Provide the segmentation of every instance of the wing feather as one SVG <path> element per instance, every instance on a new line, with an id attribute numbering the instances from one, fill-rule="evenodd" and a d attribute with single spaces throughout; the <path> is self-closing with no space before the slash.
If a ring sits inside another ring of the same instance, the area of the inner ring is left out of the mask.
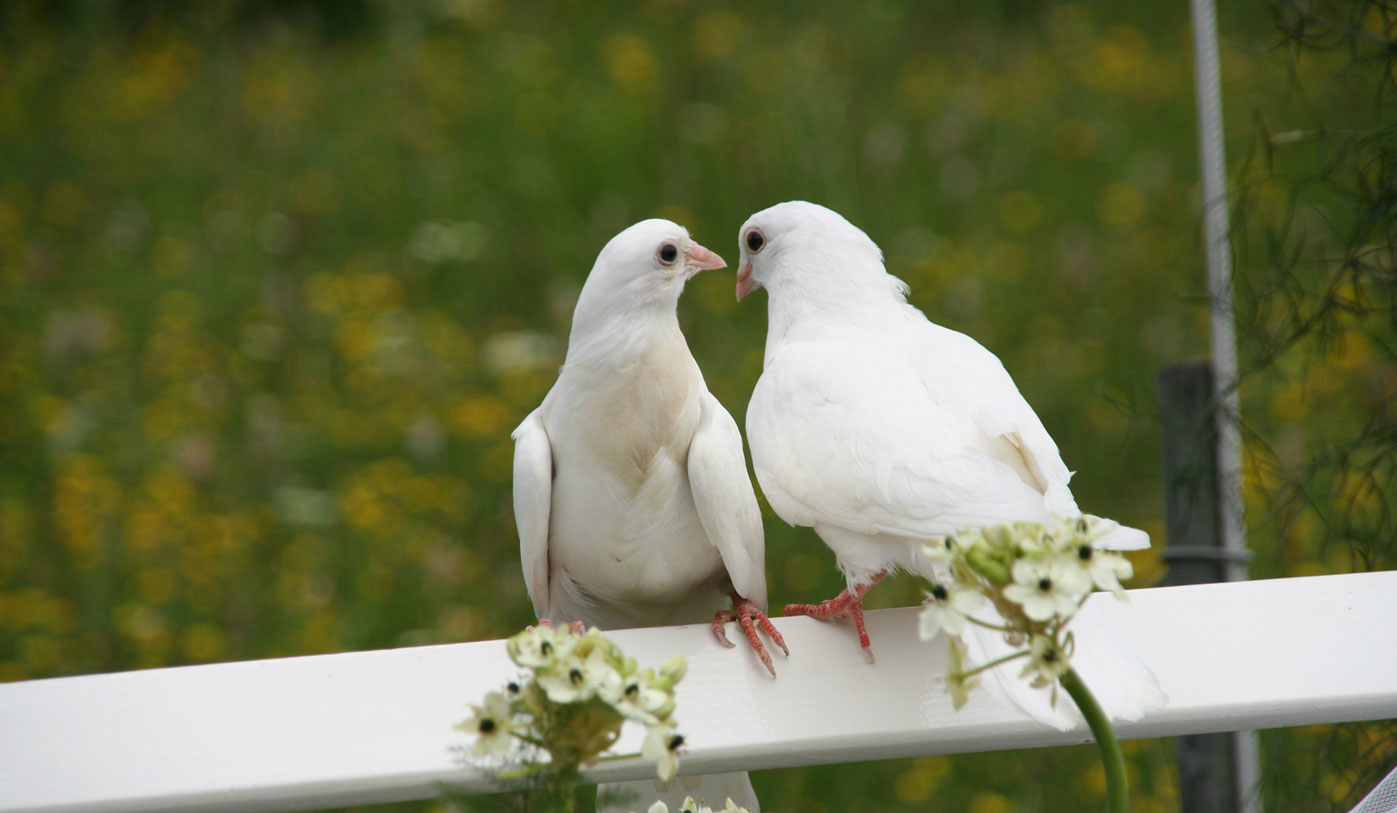
<path id="1" fill-rule="evenodd" d="M 991 442 L 1000 442 L 1013 450 L 1043 497 L 1047 513 L 1054 517 L 1075 517 L 1082 514 L 1068 486 L 1073 473 L 1068 469 L 1057 446 L 1032 407 L 1028 404 L 998 358 L 971 337 L 929 322 L 915 309 L 908 305 L 911 342 L 909 355 L 914 359 L 923 382 L 947 408 L 970 417 Z M 1142 531 L 1110 522 L 1110 531 L 1095 541 L 1098 546 L 1118 550 L 1149 548 L 1149 536 Z"/>
<path id="2" fill-rule="evenodd" d="M 735 590 L 741 595 L 765 610 L 767 603 L 764 560 L 764 538 L 760 512 L 746 466 L 742 439 L 735 421 L 711 393 L 704 392 L 700 422 L 693 436 L 689 450 L 687 468 L 694 504 L 707 537 L 718 548 Z"/>
<path id="3" fill-rule="evenodd" d="M 985 451 L 982 431 L 968 418 L 934 400 L 906 361 L 847 340 L 787 345 L 764 373 L 749 407 L 748 426 L 757 478 L 776 512 L 791 524 L 835 526 L 860 533 L 926 538 L 974 526 L 1017 520 L 1046 520 L 1043 496 L 1012 467 Z"/>
<path id="4" fill-rule="evenodd" d="M 515 443 L 513 477 L 513 504 L 520 545 L 521 562 L 528 593 L 538 618 L 548 618 L 550 610 L 550 584 L 548 539 L 552 496 L 553 456 L 550 442 L 539 411 L 535 409 L 512 434 Z"/>
<path id="5" fill-rule="evenodd" d="M 990 440 L 999 440 L 1018 455 L 1036 487 L 1044 496 L 1048 511 L 1055 516 L 1077 516 L 1080 512 L 1068 486 L 1072 473 L 1062 459 L 1060 450 L 997 356 L 970 337 L 927 321 L 920 312 L 908 306 L 912 312 L 909 353 L 923 382 L 947 408 L 970 418 Z"/>

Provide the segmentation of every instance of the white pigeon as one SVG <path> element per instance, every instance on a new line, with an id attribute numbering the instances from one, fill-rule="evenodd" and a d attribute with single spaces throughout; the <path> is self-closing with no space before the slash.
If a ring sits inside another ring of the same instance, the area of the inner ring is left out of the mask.
<path id="1" fill-rule="evenodd" d="M 1070 476 L 1057 447 L 996 356 L 968 336 L 934 324 L 907 301 L 908 286 L 885 271 L 880 249 L 865 233 L 828 208 L 805 202 L 786 202 L 752 215 L 739 231 L 738 300 L 760 287 L 768 291 L 768 328 L 763 371 L 749 403 L 746 425 L 757 480 L 775 513 L 791 525 L 811 527 L 834 552 L 848 589 L 820 605 L 788 605 L 785 613 L 853 619 L 866 657 L 873 660 L 862 614 L 862 595 L 895 567 L 933 578 L 932 565 L 919 553 L 924 542 L 966 529 L 1019 520 L 1042 522 L 1081 515 L 1068 486 Z M 1119 550 L 1149 547 L 1146 533 L 1104 521 L 1113 529 L 1098 544 Z"/>
<path id="2" fill-rule="evenodd" d="M 761 628 L 785 651 L 781 636 L 767 618 L 763 527 L 736 422 L 709 391 L 679 327 L 675 306 L 687 280 L 702 270 L 726 267 L 722 258 L 692 240 L 683 226 L 653 218 L 625 229 L 602 248 L 576 304 L 565 362 L 546 399 L 514 430 L 514 507 L 527 589 L 538 618 L 552 623 L 579 622 L 610 629 L 712 621 L 715 635 L 729 647 L 723 624 L 736 617 L 766 669 L 776 674 L 756 630 Z M 680 777 L 663 797 L 673 809 L 691 792 L 757 805 L 746 773 L 708 776 L 701 788 Z M 623 789 L 643 793 L 643 809 L 655 800 L 644 782 Z"/>

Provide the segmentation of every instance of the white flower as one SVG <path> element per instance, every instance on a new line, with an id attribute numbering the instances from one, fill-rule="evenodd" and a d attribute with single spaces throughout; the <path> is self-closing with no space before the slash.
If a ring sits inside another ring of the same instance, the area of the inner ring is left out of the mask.
<path id="1" fill-rule="evenodd" d="M 483 706 L 472 706 L 473 715 L 455 726 L 457 730 L 478 735 L 473 750 L 477 755 L 486 754 L 501 756 L 508 752 L 512 744 L 512 729 L 510 705 L 504 694 L 496 691 L 487 693 Z"/>
<path id="2" fill-rule="evenodd" d="M 1004 587 L 1003 593 L 1006 598 L 1022 606 L 1025 615 L 1035 621 L 1047 621 L 1057 614 L 1066 619 L 1075 613 L 1081 600 L 1090 589 L 1090 581 L 1079 567 L 1058 557 L 1040 560 L 1029 558 L 1020 559 L 1014 563 L 1012 570 L 1013 583 Z"/>
<path id="3" fill-rule="evenodd" d="M 618 677 L 603 651 L 599 648 L 593 650 L 584 661 L 569 652 L 565 659 L 556 661 L 546 669 L 538 671 L 537 683 L 544 691 L 550 701 L 563 704 L 585 701 L 596 695 L 601 685 L 616 681 Z"/>
<path id="4" fill-rule="evenodd" d="M 1120 527 L 1115 521 L 1093 515 L 1085 514 L 1075 519 L 1067 521 L 1080 540 L 1091 543 L 1110 535 Z"/>
<path id="5" fill-rule="evenodd" d="M 1022 679 L 1033 675 L 1031 686 L 1035 688 L 1043 688 L 1053 684 L 1069 667 L 1069 654 L 1055 644 L 1052 638 L 1044 635 L 1034 635 L 1030 641 L 1030 660 L 1020 675 Z"/>
<path id="6" fill-rule="evenodd" d="M 963 553 L 981 539 L 983 533 L 978 529 L 973 529 L 947 536 L 934 540 L 923 546 L 922 551 L 925 556 L 933 562 L 946 563 L 952 561 L 959 555 Z"/>
<path id="7" fill-rule="evenodd" d="M 529 668 L 548 667 L 567 659 L 579 639 L 569 631 L 556 630 L 548 626 L 539 625 L 511 637 L 506 643 L 507 651 L 517 665 Z"/>
<path id="8" fill-rule="evenodd" d="M 683 737 L 672 728 L 664 725 L 649 726 L 642 745 L 641 754 L 643 758 L 656 762 L 658 778 L 666 782 L 676 774 L 678 765 L 678 750 L 684 743 Z"/>
<path id="9" fill-rule="evenodd" d="M 716 811 L 708 806 L 697 801 L 691 796 L 687 796 L 679 809 L 677 813 L 751 813 L 747 809 L 736 805 L 730 797 L 726 799 L 726 807 Z M 662 801 L 657 801 L 646 813 L 669 813 L 668 808 Z"/>
<path id="10" fill-rule="evenodd" d="M 1120 524 L 1113 520 L 1089 514 L 1085 514 L 1074 519 L 1061 521 L 1060 527 L 1063 534 L 1071 534 L 1072 540 L 1076 543 L 1088 543 L 1094 546 L 1103 539 L 1113 536 L 1121 530 Z"/>
<path id="11" fill-rule="evenodd" d="M 1059 525 L 1053 528 L 1047 528 L 1035 523 L 1015 523 L 1015 527 L 1020 535 L 1018 541 L 1018 548 L 1022 554 L 1039 558 L 1073 551 L 1073 537 L 1070 525 Z"/>
<path id="12" fill-rule="evenodd" d="M 1079 564 L 1088 575 L 1091 581 L 1098 589 L 1110 591 L 1119 599 L 1128 601 L 1128 597 L 1120 583 L 1121 579 L 1129 579 L 1133 574 L 1133 566 L 1125 557 L 1111 552 L 1095 549 L 1090 543 L 1083 543 L 1077 549 L 1077 557 Z"/>
<path id="13" fill-rule="evenodd" d="M 976 610 L 984 602 L 984 597 L 979 591 L 972 588 L 953 585 L 949 588 L 939 583 L 933 583 L 919 615 L 919 631 L 921 640 L 931 640 L 940 630 L 945 630 L 948 635 L 955 636 L 960 634 L 964 628 L 967 615 Z"/>
<path id="14" fill-rule="evenodd" d="M 653 675 L 646 669 L 623 678 L 613 670 L 610 675 L 598 688 L 598 693 L 619 713 L 625 717 L 650 725 L 659 724 L 666 715 L 662 713 L 671 705 L 671 694 L 652 685 Z"/>

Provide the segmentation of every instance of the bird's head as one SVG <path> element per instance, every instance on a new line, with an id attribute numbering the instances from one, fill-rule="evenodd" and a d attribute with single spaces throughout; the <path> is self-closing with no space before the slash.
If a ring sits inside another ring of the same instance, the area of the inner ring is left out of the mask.
<path id="1" fill-rule="evenodd" d="M 635 224 L 613 237 L 601 251 L 587 281 L 603 283 L 615 294 L 624 292 L 634 299 L 659 300 L 661 304 L 676 300 L 686 281 L 701 271 L 726 267 L 726 263 L 720 256 L 692 240 L 685 228 L 668 220 L 650 219 Z"/>
<path id="2" fill-rule="evenodd" d="M 574 313 L 573 330 L 587 332 L 601 325 L 614 323 L 618 319 L 628 320 L 646 313 L 672 317 L 686 281 L 701 271 L 726 267 L 726 263 L 720 256 L 692 240 L 684 227 L 664 219 L 649 219 L 635 224 L 616 235 L 602 249 L 585 282 Z"/>
<path id="3" fill-rule="evenodd" d="M 740 262 L 736 289 L 737 299 L 741 300 L 760 286 L 773 293 L 780 288 L 811 290 L 821 288 L 835 292 L 862 278 L 885 277 L 880 249 L 866 234 L 839 214 L 823 206 L 803 201 L 791 201 L 774 205 L 751 216 L 739 231 Z"/>

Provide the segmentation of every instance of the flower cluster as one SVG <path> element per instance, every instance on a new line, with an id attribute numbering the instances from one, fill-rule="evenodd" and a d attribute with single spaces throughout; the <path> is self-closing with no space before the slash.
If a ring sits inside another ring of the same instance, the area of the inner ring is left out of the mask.
<path id="1" fill-rule="evenodd" d="M 503 691 L 491 691 L 457 729 L 476 735 L 473 753 L 504 758 L 517 748 L 526 767 L 513 776 L 522 777 L 543 770 L 575 774 L 578 767 L 595 763 L 615 743 L 626 720 L 635 720 L 648 728 L 640 755 L 656 763 L 659 778 L 666 781 L 674 776 L 683 739 L 673 724 L 674 687 L 683 677 L 687 667 L 683 657 L 670 658 L 659 670 L 641 669 L 595 628 L 580 635 L 567 629 L 538 626 L 511 637 L 506 644 L 510 659 L 533 674 L 507 684 Z M 548 752 L 546 764 L 527 755 Z"/>
<path id="2" fill-rule="evenodd" d="M 1132 576 L 1132 564 L 1122 556 L 1097 548 L 1097 543 L 1120 528 L 1114 522 L 1089 515 L 1045 526 L 1037 523 L 1019 522 L 968 531 L 933 542 L 923 548 L 923 554 L 936 565 L 943 578 L 932 583 L 920 615 L 920 637 L 927 641 L 943 630 L 949 638 L 949 686 L 956 709 L 963 706 L 980 672 L 1011 660 L 1027 657 L 1028 662 L 1021 674 L 1036 688 L 1056 687 L 1058 679 L 1068 670 L 1075 641 L 1066 627 L 1092 589 L 1109 590 L 1122 600 L 1128 600 L 1120 581 Z M 966 664 L 967 649 L 960 637 L 968 622 L 1004 633 L 1007 642 L 1023 649 L 993 662 L 974 667 Z M 974 615 L 988 600 L 1002 619 L 1002 624 L 991 623 Z"/>
<path id="3" fill-rule="evenodd" d="M 675 813 L 750 813 L 746 808 L 736 805 L 731 798 L 726 799 L 726 807 L 715 809 L 697 801 L 689 795 Z M 664 801 L 656 801 L 645 813 L 670 813 L 668 806 Z"/>

